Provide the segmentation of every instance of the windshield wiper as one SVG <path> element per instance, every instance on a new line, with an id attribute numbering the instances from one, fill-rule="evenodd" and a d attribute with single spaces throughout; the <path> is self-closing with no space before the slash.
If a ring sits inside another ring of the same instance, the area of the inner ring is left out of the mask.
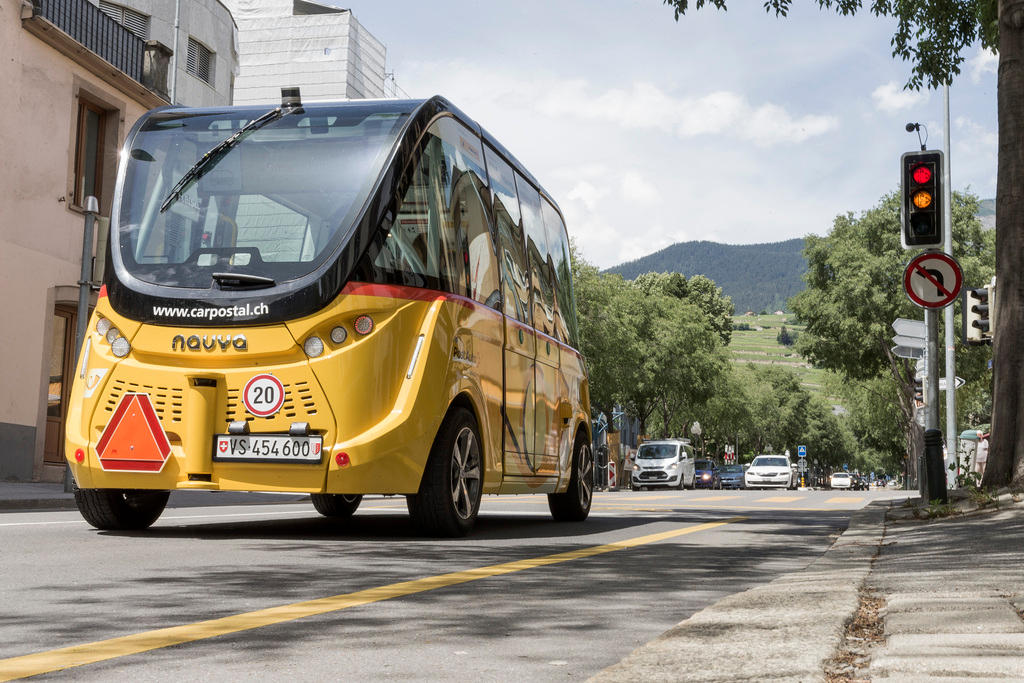
<path id="1" fill-rule="evenodd" d="M 266 277 L 242 273 L 227 273 L 221 272 L 210 275 L 216 283 L 222 287 L 235 288 L 263 288 L 272 287 L 277 283 L 273 278 Z"/>
<path id="2" fill-rule="evenodd" d="M 247 136 L 256 130 L 280 118 L 283 114 L 282 108 L 278 107 L 252 120 L 240 129 L 205 153 L 181 178 L 172 189 L 161 205 L 160 212 L 164 212 L 176 201 L 200 178 L 215 167 L 224 156 Z"/>

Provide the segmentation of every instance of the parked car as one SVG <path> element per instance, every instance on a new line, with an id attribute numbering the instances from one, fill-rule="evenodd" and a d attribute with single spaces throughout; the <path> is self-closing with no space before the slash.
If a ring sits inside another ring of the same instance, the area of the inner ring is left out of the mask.
<path id="1" fill-rule="evenodd" d="M 853 478 L 848 472 L 834 472 L 830 477 L 829 487 L 833 489 L 846 489 L 848 490 L 853 488 Z"/>
<path id="2" fill-rule="evenodd" d="M 720 474 L 721 489 L 742 489 L 744 486 L 744 469 L 742 465 L 726 465 L 719 470 Z"/>
<path id="3" fill-rule="evenodd" d="M 788 456 L 763 454 L 755 457 L 744 475 L 744 487 L 750 489 L 773 488 L 781 488 L 788 489 L 795 488 L 795 482 L 792 469 L 792 464 Z"/>
<path id="4" fill-rule="evenodd" d="M 695 465 L 692 446 L 684 439 L 668 439 L 667 440 L 649 441 L 640 445 L 633 461 L 631 476 L 631 485 L 634 490 L 644 490 L 650 487 L 693 488 L 695 484 Z"/>
<path id="5" fill-rule="evenodd" d="M 695 478 L 695 487 L 700 488 L 718 489 L 722 488 L 722 484 L 720 476 L 720 471 L 717 465 L 713 460 L 701 459 L 695 462 L 696 475 Z"/>

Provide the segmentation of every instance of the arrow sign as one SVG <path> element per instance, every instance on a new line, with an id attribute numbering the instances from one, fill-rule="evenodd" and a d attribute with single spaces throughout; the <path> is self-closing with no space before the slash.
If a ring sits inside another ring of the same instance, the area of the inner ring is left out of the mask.
<path id="1" fill-rule="evenodd" d="M 899 335 L 898 334 L 892 337 L 892 341 L 896 346 L 900 346 L 912 348 L 924 348 L 926 345 L 926 340 L 923 338 Z"/>
<path id="2" fill-rule="evenodd" d="M 897 335 L 908 337 L 913 337 L 925 339 L 927 335 L 927 329 L 924 321 L 901 318 L 898 318 L 892 322 L 892 328 Z"/>
<path id="3" fill-rule="evenodd" d="M 924 357 L 924 348 L 915 348 L 903 346 L 895 346 L 890 350 L 896 357 L 911 359 L 919 359 Z"/>
<path id="4" fill-rule="evenodd" d="M 939 380 L 939 390 L 944 392 L 947 388 L 947 382 L 945 377 L 941 377 Z M 955 385 L 955 389 L 959 389 L 961 387 L 965 384 L 965 380 L 960 377 L 955 377 L 954 383 Z"/>

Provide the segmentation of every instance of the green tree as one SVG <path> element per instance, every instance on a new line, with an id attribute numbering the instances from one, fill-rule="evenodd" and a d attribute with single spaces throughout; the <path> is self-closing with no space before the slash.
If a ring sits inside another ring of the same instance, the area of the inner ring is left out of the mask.
<path id="1" fill-rule="evenodd" d="M 939 87 L 960 73 L 964 49 L 977 42 L 999 53 L 998 84 L 998 110 L 997 233 L 996 266 L 1000 296 L 996 299 L 998 326 L 995 332 L 992 438 L 984 485 L 1010 484 L 1024 486 L 1024 396 L 1020 390 L 1020 378 L 1024 373 L 1024 344 L 1018 343 L 1024 332 L 1024 192 L 1019 191 L 1024 184 L 1024 0 L 870 0 L 870 10 L 874 15 L 894 17 L 898 23 L 891 42 L 894 56 L 913 63 L 907 88 Z M 819 7 L 850 16 L 864 8 L 864 0 L 817 0 Z M 765 10 L 785 17 L 793 0 L 764 0 Z M 691 0 L 663 0 L 674 9 L 676 20 L 688 10 Z M 725 10 L 727 0 L 693 0 L 696 10 L 707 4 Z"/>
<path id="2" fill-rule="evenodd" d="M 646 294 L 659 293 L 681 299 L 697 306 L 703 314 L 704 320 L 720 337 L 723 345 L 729 345 L 732 329 L 732 317 L 735 311 L 731 298 L 722 294 L 722 288 L 717 286 L 714 281 L 703 275 L 695 275 L 688 279 L 678 272 L 666 272 L 660 273 L 648 272 L 640 275 L 632 282 Z"/>
<path id="3" fill-rule="evenodd" d="M 580 350 L 587 362 L 592 409 L 603 413 L 611 426 L 613 407 L 622 399 L 623 389 L 632 379 L 631 369 L 627 359 L 637 355 L 638 340 L 635 327 L 630 317 L 635 303 L 632 289 L 620 276 L 604 274 L 581 258 L 574 242 L 571 246 L 574 287 L 579 324 Z"/>

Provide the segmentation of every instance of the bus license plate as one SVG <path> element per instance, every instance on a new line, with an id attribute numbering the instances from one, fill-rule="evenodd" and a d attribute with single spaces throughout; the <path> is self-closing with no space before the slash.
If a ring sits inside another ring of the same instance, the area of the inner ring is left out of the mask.
<path id="1" fill-rule="evenodd" d="M 322 459 L 322 436 L 299 436 L 262 434 L 240 435 L 228 435 L 220 434 L 215 437 L 213 460 L 218 461 L 320 463 Z"/>

